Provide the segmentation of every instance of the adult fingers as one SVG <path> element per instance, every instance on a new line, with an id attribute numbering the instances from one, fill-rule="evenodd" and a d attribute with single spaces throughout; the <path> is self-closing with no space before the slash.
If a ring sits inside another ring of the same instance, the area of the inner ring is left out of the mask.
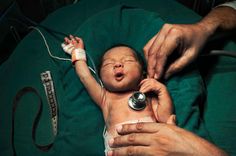
<path id="1" fill-rule="evenodd" d="M 123 135 L 134 133 L 153 133 L 157 132 L 162 128 L 163 124 L 159 123 L 151 122 L 138 122 L 140 123 L 131 124 L 127 124 L 119 125 L 116 129 L 118 133 L 118 134 Z"/>
<path id="2" fill-rule="evenodd" d="M 183 55 L 171 64 L 166 71 L 165 75 L 165 79 L 167 79 L 172 75 L 180 71 L 189 64 L 195 59 L 197 55 L 194 53 L 196 53 L 195 50 L 189 49 L 187 51 L 183 53 Z"/>
<path id="3" fill-rule="evenodd" d="M 126 135 L 122 136 L 119 136 L 114 138 L 110 140 L 109 141 L 109 146 L 113 148 L 120 147 L 131 146 L 129 145 L 136 146 L 147 146 L 151 145 L 153 139 L 151 134 L 147 133 L 134 133 Z"/>
<path id="4" fill-rule="evenodd" d="M 108 156 L 144 156 L 151 155 L 150 150 L 151 152 L 150 147 L 146 146 L 129 146 L 127 147 L 126 147 L 114 149 L 113 150 L 108 152 Z"/>
<path id="5" fill-rule="evenodd" d="M 151 45 L 149 50 L 148 51 L 148 61 L 147 59 L 148 65 L 148 69 L 147 67 L 148 72 L 148 76 L 151 78 L 158 78 L 155 76 L 156 70 L 156 64 L 158 60 L 157 61 L 156 56 L 159 52 L 160 47 L 161 49 L 162 44 L 164 41 L 171 27 L 171 25 L 169 24 L 165 24 L 160 31 L 153 42 L 152 41 L 152 45 Z"/>
<path id="6" fill-rule="evenodd" d="M 182 33 L 182 31 L 181 30 L 174 27 L 171 27 L 166 35 L 166 37 L 161 46 L 156 56 L 156 61 L 155 74 L 155 78 L 158 79 L 162 77 L 164 70 L 164 68 L 166 64 L 168 58 L 181 43 Z"/>
<path id="7" fill-rule="evenodd" d="M 143 49 L 144 55 L 146 60 L 148 60 L 148 52 L 150 49 L 150 48 L 152 45 L 154 41 L 158 34 L 158 32 L 156 35 L 151 38 L 151 41 L 150 39 L 146 45 L 145 45 Z"/>

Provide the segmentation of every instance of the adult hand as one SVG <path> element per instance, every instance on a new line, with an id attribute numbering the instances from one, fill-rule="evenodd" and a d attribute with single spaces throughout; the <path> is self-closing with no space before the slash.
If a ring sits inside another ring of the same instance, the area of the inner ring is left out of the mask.
<path id="1" fill-rule="evenodd" d="M 167 78 L 173 74 L 181 70 L 190 63 L 195 60 L 199 53 L 201 49 L 211 34 L 211 32 L 204 26 L 198 23 L 198 24 L 185 25 L 175 24 L 165 24 L 162 28 L 145 46 L 143 50 L 148 64 L 148 74 L 150 78 L 160 79 L 164 75 L 164 78 Z M 167 67 L 167 69 L 164 69 L 167 61 L 168 57 L 174 52 L 178 52 L 181 56 L 178 58 Z M 166 70 L 165 74 L 164 70 Z"/>
<path id="2" fill-rule="evenodd" d="M 218 7 L 214 9 L 198 23 L 185 25 L 186 24 L 165 24 L 161 30 L 144 46 L 144 52 L 146 59 L 148 63 L 148 74 L 150 78 L 160 79 L 164 75 L 165 78 L 167 78 L 173 74 L 181 70 L 186 66 L 192 62 L 199 54 L 201 49 L 204 45 L 211 35 L 215 34 L 218 29 L 222 31 L 230 31 L 236 29 L 236 10 L 230 7 L 226 7 Z M 168 58 L 173 52 L 178 52 L 181 56 L 172 63 L 165 69 L 166 62 Z"/>
<path id="3" fill-rule="evenodd" d="M 185 156 L 183 155 L 206 156 L 226 156 L 227 154 L 223 151 L 214 145 L 199 137 L 192 133 L 178 127 L 172 124 L 154 123 L 139 123 L 135 124 L 127 124 L 120 126 L 122 127 L 117 127 L 117 131 L 120 136 L 114 138 L 109 141 L 109 145 L 114 149 L 108 152 L 108 156 L 122 156 L 126 155 L 131 156 L 169 156 L 173 155 L 178 156 L 178 155 Z"/>

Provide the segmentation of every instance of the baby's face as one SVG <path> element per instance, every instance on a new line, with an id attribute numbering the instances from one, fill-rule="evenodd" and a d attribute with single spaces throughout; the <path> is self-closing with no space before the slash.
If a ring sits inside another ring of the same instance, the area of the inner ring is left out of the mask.
<path id="1" fill-rule="evenodd" d="M 123 46 L 119 46 L 111 49 L 107 51 L 103 57 L 102 61 L 102 65 L 100 70 L 100 74 L 102 82 L 103 82 L 106 89 L 110 91 L 117 92 L 133 90 L 137 88 L 139 83 L 142 78 L 142 68 L 136 56 L 134 51 L 131 48 Z"/>

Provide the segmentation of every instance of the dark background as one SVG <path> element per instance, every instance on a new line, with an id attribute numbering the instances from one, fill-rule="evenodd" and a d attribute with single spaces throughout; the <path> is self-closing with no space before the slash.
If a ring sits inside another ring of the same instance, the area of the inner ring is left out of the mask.
<path id="1" fill-rule="evenodd" d="M 59 8 L 71 4 L 76 3 L 80 0 L 33 0 L 35 1 L 29 0 L 1 0 L 0 5 L 0 64 L 5 61 L 15 48 L 20 41 L 29 31 L 27 28 L 30 25 L 39 23 L 48 16 L 47 15 Z M 203 16 L 209 12 L 211 8 L 220 3 L 224 3 L 224 0 L 176 0 L 178 1 L 187 7 L 193 10 L 200 15 Z"/>

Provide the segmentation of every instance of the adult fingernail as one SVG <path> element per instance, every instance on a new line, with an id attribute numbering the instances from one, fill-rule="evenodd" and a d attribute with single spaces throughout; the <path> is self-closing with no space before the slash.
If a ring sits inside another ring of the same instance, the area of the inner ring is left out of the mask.
<path id="1" fill-rule="evenodd" d="M 154 76 L 154 79 L 158 79 L 158 75 L 156 73 Z"/>
<path id="2" fill-rule="evenodd" d="M 108 156 L 112 156 L 113 155 L 113 151 L 108 151 L 107 154 Z"/>
<path id="3" fill-rule="evenodd" d="M 114 142 L 114 139 L 113 138 L 108 141 L 109 146 L 112 146 Z"/>
<path id="4" fill-rule="evenodd" d="M 122 130 L 122 125 L 118 125 L 117 127 L 116 125 L 116 130 L 117 132 L 121 132 Z"/>

